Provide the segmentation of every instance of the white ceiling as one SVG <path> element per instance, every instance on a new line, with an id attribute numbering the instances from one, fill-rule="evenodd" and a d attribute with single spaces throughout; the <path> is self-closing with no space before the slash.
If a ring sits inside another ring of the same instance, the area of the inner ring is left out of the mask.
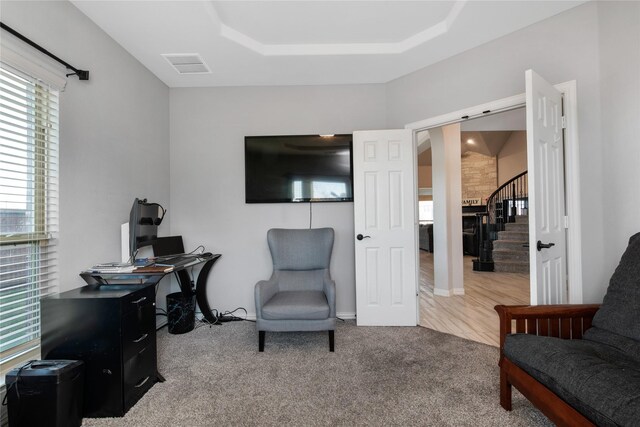
<path id="1" fill-rule="evenodd" d="M 105 1 L 71 0 L 72 3 L 170 87 L 277 85 L 302 85 L 384 83 L 492 40 L 578 5 L 583 1 L 205 1 Z M 198 74 L 178 74 L 162 54 L 199 54 L 211 72 Z"/>

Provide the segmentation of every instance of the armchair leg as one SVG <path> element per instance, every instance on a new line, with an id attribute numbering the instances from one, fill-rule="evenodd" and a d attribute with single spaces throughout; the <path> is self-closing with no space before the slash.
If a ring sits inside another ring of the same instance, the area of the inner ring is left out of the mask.
<path id="1" fill-rule="evenodd" d="M 330 352 L 334 352 L 334 330 L 330 330 L 328 331 L 329 341 L 329 348 Z"/>
<path id="2" fill-rule="evenodd" d="M 265 337 L 266 331 L 259 331 L 259 352 L 263 352 L 264 350 Z"/>

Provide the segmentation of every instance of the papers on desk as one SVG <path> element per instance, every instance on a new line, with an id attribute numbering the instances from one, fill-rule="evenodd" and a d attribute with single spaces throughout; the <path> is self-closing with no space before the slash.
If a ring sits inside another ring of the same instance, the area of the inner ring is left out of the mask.
<path id="1" fill-rule="evenodd" d="M 111 262 L 109 263 L 104 263 L 95 265 L 86 271 L 92 273 L 129 273 L 133 272 L 137 267 L 129 263 Z"/>
<path id="2" fill-rule="evenodd" d="M 166 273 L 170 272 L 174 270 L 174 266 L 158 265 L 149 265 L 151 266 L 139 267 L 137 268 L 132 272 L 137 273 Z"/>
<path id="3" fill-rule="evenodd" d="M 142 262 L 136 260 L 136 264 L 115 262 L 105 263 L 95 265 L 89 269 L 85 270 L 86 273 L 99 274 L 128 273 L 167 273 L 174 270 L 175 266 L 163 264 L 153 264 L 152 261 Z"/>

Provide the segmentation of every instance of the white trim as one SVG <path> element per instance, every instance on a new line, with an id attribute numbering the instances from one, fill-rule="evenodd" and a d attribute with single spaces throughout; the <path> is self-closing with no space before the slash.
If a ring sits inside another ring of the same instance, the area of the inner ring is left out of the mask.
<path id="1" fill-rule="evenodd" d="M 435 289 L 434 287 L 434 295 L 439 296 L 449 297 L 452 295 L 451 291 L 440 289 Z"/>
<path id="2" fill-rule="evenodd" d="M 346 320 L 355 320 L 356 318 L 356 313 L 354 312 L 342 312 L 336 314 L 337 317 Z"/>
<path id="3" fill-rule="evenodd" d="M 452 292 L 453 292 L 453 295 L 465 295 L 465 291 L 464 288 L 454 288 Z"/>
<path id="4" fill-rule="evenodd" d="M 580 186 L 579 150 L 577 108 L 577 88 L 576 81 L 574 80 L 554 85 L 563 95 L 564 114 L 567 122 L 564 138 L 565 148 L 565 178 L 567 214 L 570 226 L 567 230 L 567 262 L 568 302 L 572 304 L 579 304 L 583 302 L 583 289 L 582 272 Z M 418 132 L 433 128 L 518 108 L 526 106 L 526 98 L 524 93 L 453 112 L 407 124 L 404 128 L 413 130 L 415 142 Z"/>
<path id="5" fill-rule="evenodd" d="M 356 318 L 356 313 L 354 312 L 339 312 L 336 314 L 336 318 L 337 317 L 344 320 L 355 320 Z M 256 319 L 256 314 L 254 313 L 248 313 L 246 317 L 246 320 L 250 320 L 255 321 Z"/>
<path id="6" fill-rule="evenodd" d="M 412 129 L 414 133 L 436 127 L 438 127 L 460 122 L 484 116 L 488 114 L 495 114 L 500 112 L 507 111 L 522 107 L 526 105 L 525 94 L 518 95 L 502 99 L 442 115 L 431 118 L 410 123 L 404 126 L 407 129 Z M 483 113 L 488 110 L 491 113 Z"/>
<path id="7" fill-rule="evenodd" d="M 567 269 L 568 291 L 568 302 L 572 304 L 579 304 L 583 303 L 582 271 L 581 204 L 579 152 L 577 98 L 577 85 L 575 80 L 553 86 L 563 94 L 564 115 L 566 119 L 566 126 L 564 135 L 565 153 L 565 199 L 569 226 L 567 230 L 567 248 L 568 258 Z"/>
<path id="8" fill-rule="evenodd" d="M 312 56 L 335 55 L 378 55 L 401 54 L 441 36 L 449 31 L 467 2 L 467 0 L 457 0 L 453 4 L 446 17 L 437 23 L 403 40 L 396 42 L 368 43 L 306 43 L 276 44 L 264 43 L 224 23 L 221 18 L 214 4 L 210 2 L 205 2 L 204 6 L 214 25 L 218 29 L 221 36 L 262 56 Z"/>

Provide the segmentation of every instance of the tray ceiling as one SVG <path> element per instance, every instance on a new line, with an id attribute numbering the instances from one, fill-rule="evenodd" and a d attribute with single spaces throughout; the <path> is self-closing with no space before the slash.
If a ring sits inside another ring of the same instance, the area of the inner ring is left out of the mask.
<path id="1" fill-rule="evenodd" d="M 73 4 L 170 87 L 384 83 L 487 42 L 554 15 L 583 2 L 577 1 L 299 1 L 96 1 L 72 0 Z M 195 55 L 200 56 L 211 73 L 179 74 L 165 58 L 172 55 Z"/>

